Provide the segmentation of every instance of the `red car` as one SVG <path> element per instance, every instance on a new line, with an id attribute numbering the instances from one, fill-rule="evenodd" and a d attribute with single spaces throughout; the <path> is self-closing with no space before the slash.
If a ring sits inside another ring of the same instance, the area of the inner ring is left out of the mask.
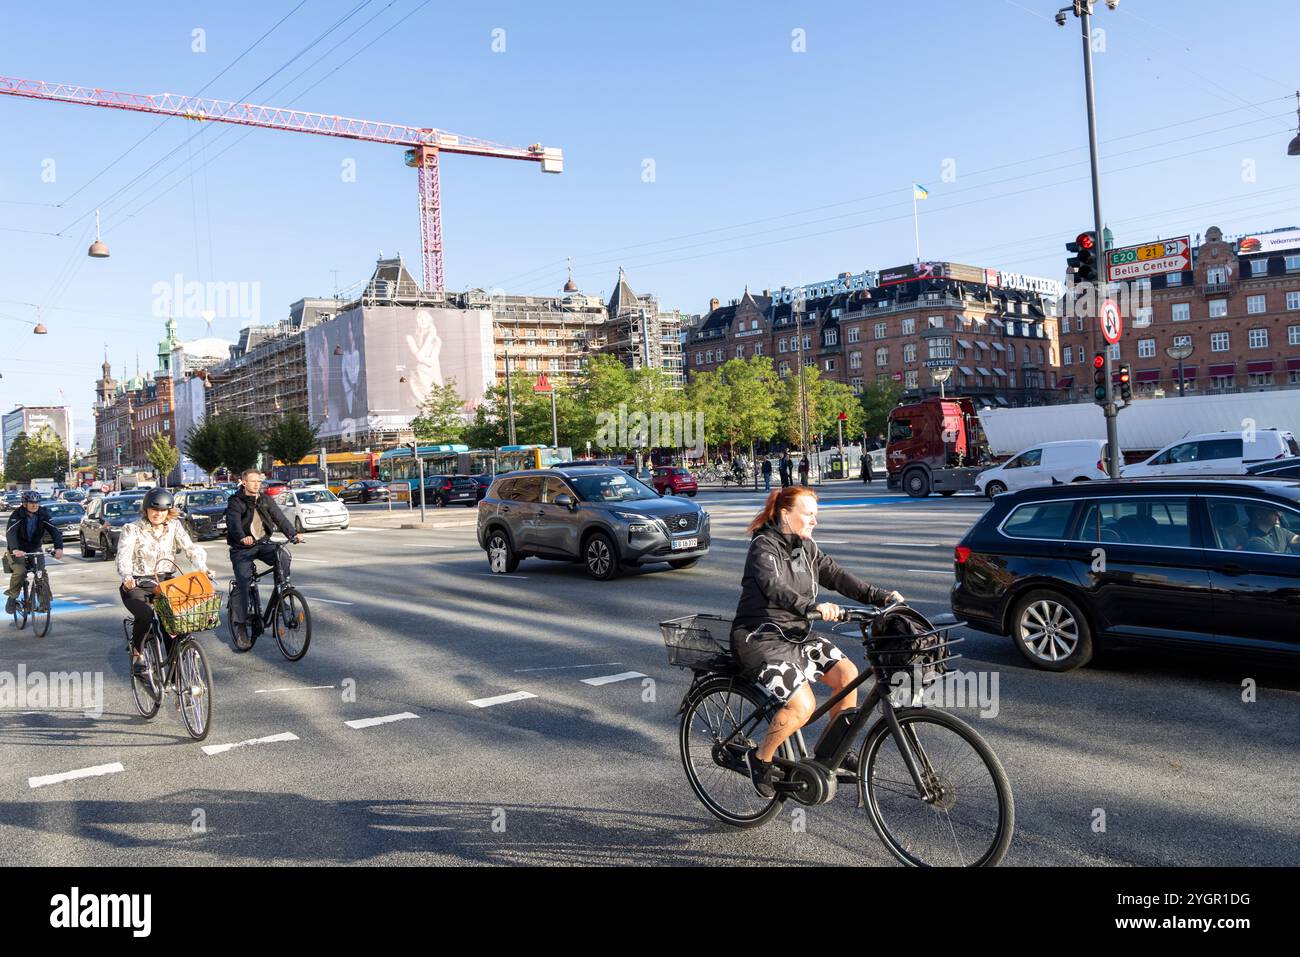
<path id="1" fill-rule="evenodd" d="M 660 467 L 653 470 L 652 484 L 656 491 L 663 495 L 682 495 L 693 497 L 697 494 L 698 488 L 697 481 L 688 469 L 679 467 Z"/>
<path id="2" fill-rule="evenodd" d="M 266 494 L 272 497 L 278 496 L 283 490 L 289 486 L 289 482 L 284 480 L 268 479 L 263 484 L 262 491 Z"/>

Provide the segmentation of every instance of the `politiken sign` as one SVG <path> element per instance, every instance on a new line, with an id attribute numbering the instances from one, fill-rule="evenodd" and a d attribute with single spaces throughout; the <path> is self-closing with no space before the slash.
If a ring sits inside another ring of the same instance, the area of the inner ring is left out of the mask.
<path id="1" fill-rule="evenodd" d="M 1191 268 L 1190 236 L 1183 236 L 1168 240 L 1111 250 L 1107 252 L 1108 281 L 1116 282 L 1187 270 Z"/>

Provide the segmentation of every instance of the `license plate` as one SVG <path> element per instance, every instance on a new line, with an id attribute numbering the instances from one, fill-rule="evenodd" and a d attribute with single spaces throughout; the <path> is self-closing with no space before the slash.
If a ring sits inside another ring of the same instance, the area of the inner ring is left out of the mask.
<path id="1" fill-rule="evenodd" d="M 694 548 L 698 546 L 698 538 L 688 538 L 686 539 L 677 539 L 672 542 L 672 550 L 681 550 Z"/>

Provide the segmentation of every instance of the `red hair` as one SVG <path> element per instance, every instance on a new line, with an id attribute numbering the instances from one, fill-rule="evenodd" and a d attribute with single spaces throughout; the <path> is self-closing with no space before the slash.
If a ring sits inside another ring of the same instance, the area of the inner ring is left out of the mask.
<path id="1" fill-rule="evenodd" d="M 763 507 L 748 526 L 748 532 L 752 535 L 768 523 L 776 521 L 782 511 L 793 508 L 797 497 L 805 495 L 818 499 L 816 493 L 811 487 L 793 485 L 779 490 L 774 490 L 769 494 Z"/>

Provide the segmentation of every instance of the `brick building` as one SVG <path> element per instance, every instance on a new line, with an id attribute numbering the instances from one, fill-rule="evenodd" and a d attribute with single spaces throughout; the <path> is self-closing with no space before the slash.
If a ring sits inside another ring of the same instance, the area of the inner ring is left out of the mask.
<path id="1" fill-rule="evenodd" d="M 804 342 L 803 363 L 817 366 L 823 376 L 848 384 L 857 393 L 874 381 L 897 381 L 909 400 L 939 393 L 926 362 L 951 362 L 954 371 L 944 390 L 1003 406 L 1038 405 L 1058 400 L 1056 318 L 1060 282 L 943 262 L 918 264 L 874 273 L 842 274 L 835 280 L 803 288 L 805 308 L 800 325 Z M 728 359 L 770 356 L 779 375 L 788 376 L 798 362 L 799 350 L 792 313 L 795 290 L 752 294 L 747 288 L 741 297 L 723 306 L 716 299 L 685 341 L 688 371 L 713 370 Z"/>
<path id="2" fill-rule="evenodd" d="M 1112 357 L 1130 365 L 1135 395 L 1178 395 L 1178 363 L 1167 356 L 1166 347 L 1189 344 L 1194 350 L 1184 362 L 1184 390 L 1193 394 L 1252 391 L 1300 386 L 1300 231 L 1294 228 L 1241 236 L 1229 242 L 1218 227 L 1208 228 L 1203 242 L 1193 248 L 1192 270 L 1149 279 L 1150 303 L 1125 316 L 1122 340 L 1110 348 Z M 1062 318 L 1062 384 L 1079 400 L 1090 400 L 1093 388 L 1091 357 L 1104 346 L 1094 322 L 1073 320 L 1073 328 Z"/>

